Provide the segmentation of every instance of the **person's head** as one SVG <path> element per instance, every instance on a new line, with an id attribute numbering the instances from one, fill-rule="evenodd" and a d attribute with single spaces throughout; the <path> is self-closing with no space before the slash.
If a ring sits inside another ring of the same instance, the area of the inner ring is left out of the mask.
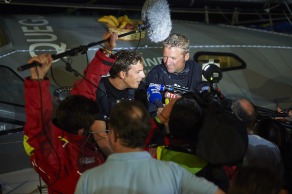
<path id="1" fill-rule="evenodd" d="M 179 73 L 184 70 L 186 61 L 189 60 L 190 55 L 189 52 L 189 41 L 188 37 L 182 34 L 176 33 L 171 33 L 167 39 L 163 41 L 163 62 L 166 68 L 169 73 Z"/>
<path id="2" fill-rule="evenodd" d="M 59 105 L 56 110 L 56 118 L 54 121 L 57 126 L 61 129 L 70 133 L 78 135 L 86 135 L 88 134 L 91 127 L 95 121 L 95 118 L 99 115 L 100 111 L 98 104 L 97 104 L 93 101 L 83 96 L 79 95 L 73 95 L 66 97 Z"/>
<path id="3" fill-rule="evenodd" d="M 292 117 L 292 107 L 290 107 L 287 109 L 287 113 L 289 117 Z"/>
<path id="4" fill-rule="evenodd" d="M 200 106 L 203 109 L 213 109 L 214 111 L 220 109 L 221 109 L 221 107 L 220 103 L 216 100 L 215 99 L 211 92 L 204 92 L 200 93 L 196 92 L 187 92 L 182 95 L 182 96 L 186 98 L 190 98 L 196 100 L 196 101 Z"/>
<path id="5" fill-rule="evenodd" d="M 197 130 L 201 127 L 202 121 L 202 117 L 203 113 L 201 108 L 196 101 L 196 100 L 184 97 L 182 97 L 175 102 L 170 113 L 168 125 L 171 136 L 175 139 L 185 139 L 185 140 L 189 139 L 193 140 L 196 136 L 196 130 Z"/>
<path id="6" fill-rule="evenodd" d="M 229 189 L 229 194 L 262 194 L 274 194 L 279 193 L 280 187 L 280 181 L 279 177 L 274 174 L 270 169 L 264 168 L 257 166 L 246 166 L 240 168 L 234 178 Z"/>
<path id="7" fill-rule="evenodd" d="M 138 88 L 139 85 L 143 78 L 145 78 L 143 61 L 142 58 L 142 54 L 139 52 L 135 50 L 121 50 L 114 54 L 115 60 L 115 62 L 109 72 L 111 78 L 119 78 L 123 81 L 127 88 Z"/>
<path id="8" fill-rule="evenodd" d="M 267 118 L 269 119 L 264 119 L 260 120 L 256 127 L 255 132 L 258 135 L 274 143 L 282 150 L 288 141 L 289 136 L 288 132 L 284 126 L 277 120 L 271 119 L 273 118 Z"/>
<path id="9" fill-rule="evenodd" d="M 110 116 L 109 123 L 109 128 L 110 132 L 109 133 L 110 143 L 114 152 L 116 146 L 120 147 L 124 147 L 132 149 L 139 148 L 143 149 L 145 140 L 151 127 L 150 119 L 150 115 L 145 107 L 141 102 L 133 100 L 121 100 L 113 109 Z"/>
<path id="10" fill-rule="evenodd" d="M 237 118 L 243 122 L 246 126 L 247 132 L 251 132 L 254 128 L 255 122 L 256 122 L 257 114 L 255 107 L 252 102 L 247 99 L 243 98 L 241 98 L 239 99 L 234 101 L 231 106 L 231 111 L 232 109 L 233 114 L 235 114 Z"/>

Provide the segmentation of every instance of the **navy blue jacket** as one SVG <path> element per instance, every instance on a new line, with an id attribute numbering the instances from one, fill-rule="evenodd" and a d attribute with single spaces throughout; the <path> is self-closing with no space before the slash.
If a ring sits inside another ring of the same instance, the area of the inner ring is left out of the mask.
<path id="1" fill-rule="evenodd" d="M 194 61 L 193 60 L 189 60 L 185 62 L 185 67 L 183 71 L 179 73 L 168 73 L 166 67 L 162 64 L 157 65 L 152 68 L 148 74 L 145 81 L 147 87 L 151 83 L 160 84 L 164 84 L 162 85 L 172 87 L 174 86 L 177 88 L 181 88 L 181 90 L 191 92 L 201 92 L 202 89 L 209 86 L 209 82 L 202 81 L 202 66 Z M 149 111 L 153 116 L 156 115 L 156 106 L 152 104 L 149 104 L 148 107 Z"/>

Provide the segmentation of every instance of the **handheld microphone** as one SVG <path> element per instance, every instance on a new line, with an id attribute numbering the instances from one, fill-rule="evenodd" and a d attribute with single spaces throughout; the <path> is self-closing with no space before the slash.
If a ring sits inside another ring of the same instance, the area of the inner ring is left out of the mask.
<path id="1" fill-rule="evenodd" d="M 208 85 L 204 86 L 199 90 L 200 95 L 201 94 L 207 92 L 211 91 L 210 90 L 210 86 L 206 86 Z"/>
<path id="2" fill-rule="evenodd" d="M 165 88 L 165 86 L 161 84 L 150 83 L 148 88 L 155 89 L 160 92 L 163 92 Z"/>
<path id="3" fill-rule="evenodd" d="M 166 90 L 168 91 L 172 91 L 175 90 L 171 87 L 166 86 L 162 84 L 151 83 L 150 82 L 149 87 L 154 88 L 155 88 L 159 91 L 162 92 Z"/>
<path id="4" fill-rule="evenodd" d="M 147 97 L 148 101 L 155 105 L 159 108 L 162 108 L 163 106 L 162 100 L 162 96 L 159 90 L 157 90 L 157 88 L 155 86 L 151 86 L 147 88 Z"/>
<path id="5" fill-rule="evenodd" d="M 177 95 L 178 96 L 182 96 L 179 94 L 183 94 L 188 92 L 189 91 L 188 88 L 184 87 L 179 86 L 181 85 L 176 84 L 172 85 L 173 86 L 160 84 L 151 83 L 150 82 L 149 87 L 154 87 L 161 92 L 163 92 L 167 91 Z"/>
<path id="6" fill-rule="evenodd" d="M 164 97 L 167 98 L 172 99 L 180 97 L 179 95 L 168 91 L 166 93 L 165 91 Z"/>

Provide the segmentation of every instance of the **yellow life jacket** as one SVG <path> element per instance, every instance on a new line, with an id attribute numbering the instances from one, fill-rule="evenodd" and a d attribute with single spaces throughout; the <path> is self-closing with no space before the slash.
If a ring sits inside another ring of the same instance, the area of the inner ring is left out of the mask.
<path id="1" fill-rule="evenodd" d="M 160 160 L 167 161 L 171 161 L 177 163 L 193 174 L 195 174 L 205 167 L 207 166 L 207 162 L 193 154 L 189 153 L 181 152 L 169 149 L 167 147 L 163 146 L 158 146 L 157 149 L 157 159 Z"/>

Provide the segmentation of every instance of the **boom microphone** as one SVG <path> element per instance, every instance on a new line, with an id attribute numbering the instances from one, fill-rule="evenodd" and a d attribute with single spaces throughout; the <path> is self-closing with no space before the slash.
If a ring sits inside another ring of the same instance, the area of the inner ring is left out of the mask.
<path id="1" fill-rule="evenodd" d="M 144 4 L 141 12 L 141 16 L 143 24 L 139 25 L 137 29 L 123 34 L 119 34 L 118 37 L 123 37 L 128 35 L 137 33 L 147 29 L 147 34 L 150 40 L 156 43 L 165 40 L 169 35 L 172 28 L 172 24 L 171 22 L 169 6 L 166 0 L 146 0 Z M 96 42 L 93 42 L 86 45 L 82 45 L 56 55 L 51 55 L 54 60 L 62 58 L 68 56 L 75 56 L 79 53 L 85 53 L 89 48 L 100 44 L 109 41 L 110 38 Z M 41 64 L 33 62 L 34 63 L 23 65 L 17 68 L 19 72 L 26 70 Z"/>
<path id="2" fill-rule="evenodd" d="M 51 55 L 53 60 L 59 59 L 67 56 L 74 56 L 78 54 L 79 52 L 83 52 L 84 51 L 91 46 L 88 45 L 86 46 L 82 46 L 76 47 L 74 48 L 59 54 L 55 55 Z M 21 66 L 17 68 L 19 72 L 29 69 L 36 66 L 40 66 L 42 65 L 36 62 L 31 62 L 33 63 L 26 64 Z M 102 42 L 101 40 L 99 44 L 106 41 L 107 40 L 103 40 Z M 92 42 L 91 44 L 93 44 Z"/>
<path id="3" fill-rule="evenodd" d="M 144 23 L 149 26 L 147 30 L 147 34 L 150 40 L 155 43 L 163 41 L 168 37 L 171 31 L 172 27 L 169 6 L 166 0 L 146 0 L 146 1 L 143 6 L 141 14 L 141 18 Z"/>

